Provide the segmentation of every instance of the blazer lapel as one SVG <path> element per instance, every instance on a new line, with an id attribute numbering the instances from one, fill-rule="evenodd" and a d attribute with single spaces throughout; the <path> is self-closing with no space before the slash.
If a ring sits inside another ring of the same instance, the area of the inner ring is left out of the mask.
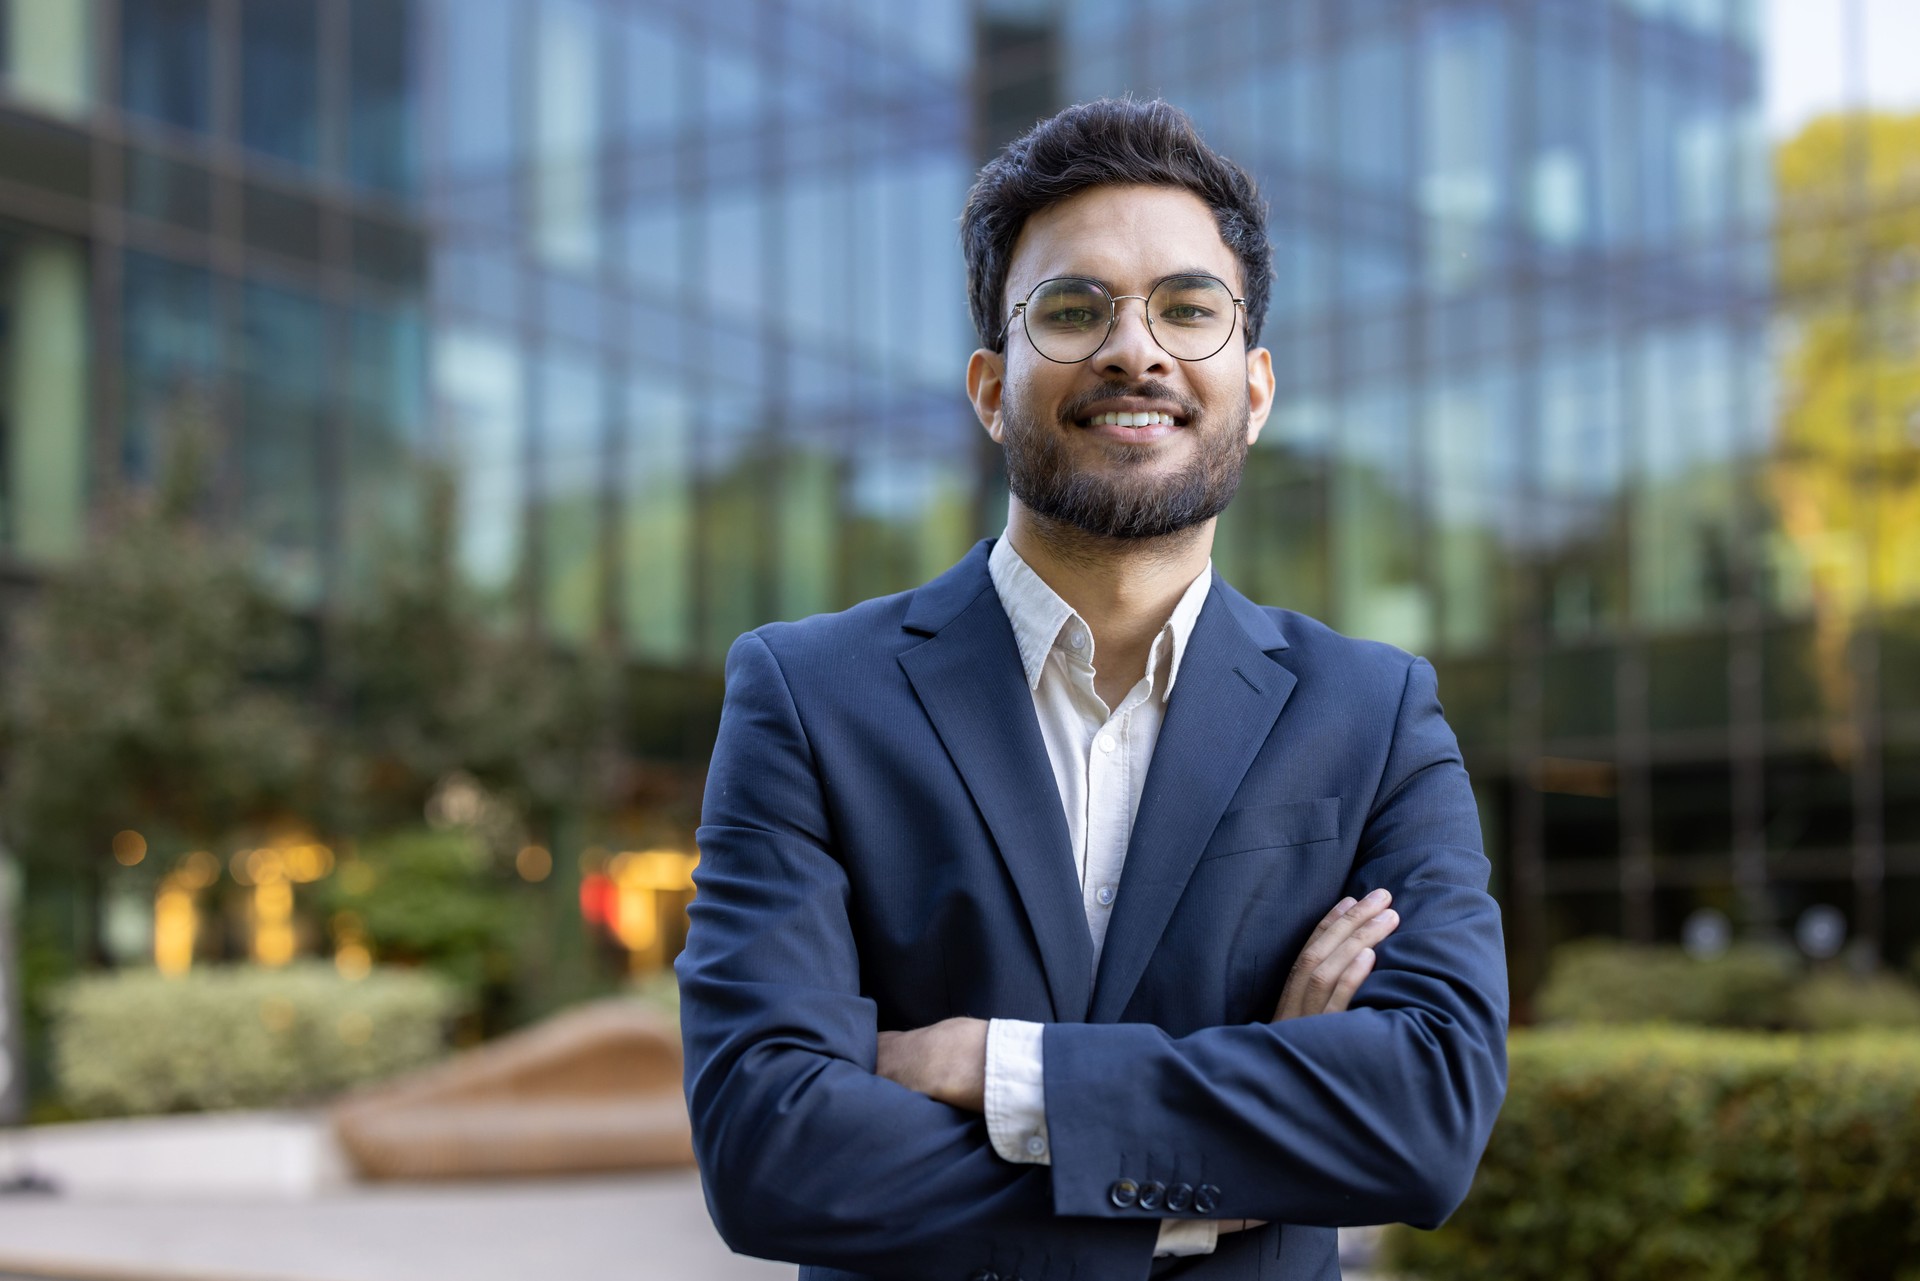
<path id="1" fill-rule="evenodd" d="M 932 633 L 929 640 L 900 654 L 899 660 L 980 812 L 1016 887 L 1040 954 L 1056 1021 L 1084 1021 L 1092 990 L 1092 945 L 1076 880 L 1068 829 L 1011 626 L 986 570 L 988 541 L 983 541 L 959 564 L 917 592 L 903 626 Z"/>
<path id="2" fill-rule="evenodd" d="M 1270 616 L 1234 591 L 1217 575 L 1187 645 L 1149 767 L 1098 972 L 1089 1021 L 1118 1022 L 1132 996 L 1203 849 L 1297 682 L 1293 674 L 1267 656 L 1267 651 L 1288 645 Z"/>

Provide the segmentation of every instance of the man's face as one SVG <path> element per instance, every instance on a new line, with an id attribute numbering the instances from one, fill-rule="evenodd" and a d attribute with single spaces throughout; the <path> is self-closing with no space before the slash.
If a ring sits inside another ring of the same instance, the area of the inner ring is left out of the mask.
<path id="1" fill-rule="evenodd" d="M 1099 537 L 1136 538 L 1162 537 L 1208 521 L 1227 505 L 1239 483 L 1246 452 L 1268 415 L 1273 385 L 1268 352 L 1246 349 L 1243 315 L 1223 349 L 1203 361 L 1177 361 L 1158 345 L 1146 323 L 1144 302 L 1120 295 L 1146 295 L 1165 277 L 1196 272 L 1217 277 L 1243 296 L 1240 268 L 1205 203 L 1185 190 L 1146 186 L 1111 186 L 1088 189 L 1029 218 L 1016 242 L 1008 272 L 1003 320 L 1040 281 L 1069 275 L 1099 280 L 1118 301 L 1118 316 L 1104 344 L 1085 362 L 1057 364 L 1036 352 L 1017 317 L 1010 326 L 1002 355 L 978 350 L 969 365 L 969 390 L 983 425 L 1007 453 L 1010 489 L 1025 508 Z M 1173 423 L 1135 427 L 1101 423 L 1100 414 L 1114 412 L 1168 414 Z"/>

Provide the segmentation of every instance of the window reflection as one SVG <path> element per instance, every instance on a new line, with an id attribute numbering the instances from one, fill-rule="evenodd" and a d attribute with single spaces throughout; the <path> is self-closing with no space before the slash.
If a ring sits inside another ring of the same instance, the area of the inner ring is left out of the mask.
<path id="1" fill-rule="evenodd" d="M 213 405 L 219 341 L 214 319 L 212 278 L 206 271 L 144 254 L 128 253 L 123 260 L 122 466 L 127 480 L 140 485 L 156 481 L 168 435 L 176 428 L 208 425 Z"/>
<path id="2" fill-rule="evenodd" d="M 297 165 L 312 167 L 319 161 L 319 37 L 317 0 L 249 0 L 241 6 L 241 137 L 246 147 Z"/>
<path id="3" fill-rule="evenodd" d="M 518 571 L 522 542 L 525 464 L 523 427 L 525 411 L 522 370 L 517 347 L 501 333 L 463 325 L 448 325 L 435 336 L 432 372 L 448 466 L 456 491 L 459 568 L 468 581 L 504 609 L 510 587 Z"/>
<path id="4" fill-rule="evenodd" d="M 415 44 L 418 34 L 418 17 L 413 0 L 352 0 L 350 18 L 348 169 L 354 183 L 395 196 L 411 196 L 418 186 L 418 100 Z"/>
<path id="5" fill-rule="evenodd" d="M 121 102 L 124 110 L 188 130 L 205 131 L 210 127 L 211 48 L 207 0 L 122 0 L 119 10 L 121 86 Z"/>
<path id="6" fill-rule="evenodd" d="M 423 457 L 426 405 L 425 325 L 418 308 L 408 303 L 388 306 L 363 305 L 353 311 L 349 331 L 351 418 L 346 452 L 342 521 L 347 591 L 354 594 L 366 591 L 384 564 L 417 558 L 424 550 L 427 475 Z"/>
<path id="7" fill-rule="evenodd" d="M 240 354 L 243 363 L 240 447 L 244 516 L 256 560 L 267 582 L 288 601 L 302 605 L 317 604 L 322 591 L 320 479 L 320 449 L 329 374 L 327 320 L 318 300 L 281 288 L 250 283 L 243 294 Z"/>
<path id="8" fill-rule="evenodd" d="M 590 355 L 573 352 L 549 352 L 540 366 L 540 421 L 538 462 L 543 614 L 553 634 L 577 642 L 591 638 L 598 624 L 602 584 L 598 551 L 606 452 L 602 380 Z"/>
<path id="9" fill-rule="evenodd" d="M 580 0 L 542 0 L 539 10 L 535 65 L 535 163 L 533 177 L 533 243 L 538 254 L 551 265 L 583 271 L 593 267 L 600 254 L 599 206 L 600 132 L 599 22 L 595 7 Z"/>
<path id="10" fill-rule="evenodd" d="M 0 548 L 26 562 L 45 563 L 61 560 L 79 550 L 84 534 L 88 385 L 86 308 L 87 268 L 81 244 L 61 237 L 14 234 L 0 228 Z"/>

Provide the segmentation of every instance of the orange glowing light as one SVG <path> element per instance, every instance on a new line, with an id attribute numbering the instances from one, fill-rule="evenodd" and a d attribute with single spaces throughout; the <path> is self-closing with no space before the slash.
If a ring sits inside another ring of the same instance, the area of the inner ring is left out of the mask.
<path id="1" fill-rule="evenodd" d="M 111 848 L 114 858 L 123 866 L 131 867 L 140 863 L 147 853 L 147 842 L 141 834 L 132 830 L 122 830 L 112 838 Z"/>

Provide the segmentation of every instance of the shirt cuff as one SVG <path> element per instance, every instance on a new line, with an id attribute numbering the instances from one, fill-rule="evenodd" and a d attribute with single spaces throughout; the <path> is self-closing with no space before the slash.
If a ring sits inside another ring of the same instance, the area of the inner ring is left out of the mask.
<path id="1" fill-rule="evenodd" d="M 1025 1164 L 1050 1164 L 1050 1149 L 1045 1116 L 1043 1049 L 1043 1027 L 1042 1023 L 991 1018 L 988 1029 L 984 1088 L 985 1118 L 994 1151 L 1006 1161 Z"/>
<path id="2" fill-rule="evenodd" d="M 1220 1224 L 1218 1220 L 1198 1219 L 1162 1219 L 1154 1257 L 1203 1255 L 1213 1253 L 1216 1247 Z"/>

